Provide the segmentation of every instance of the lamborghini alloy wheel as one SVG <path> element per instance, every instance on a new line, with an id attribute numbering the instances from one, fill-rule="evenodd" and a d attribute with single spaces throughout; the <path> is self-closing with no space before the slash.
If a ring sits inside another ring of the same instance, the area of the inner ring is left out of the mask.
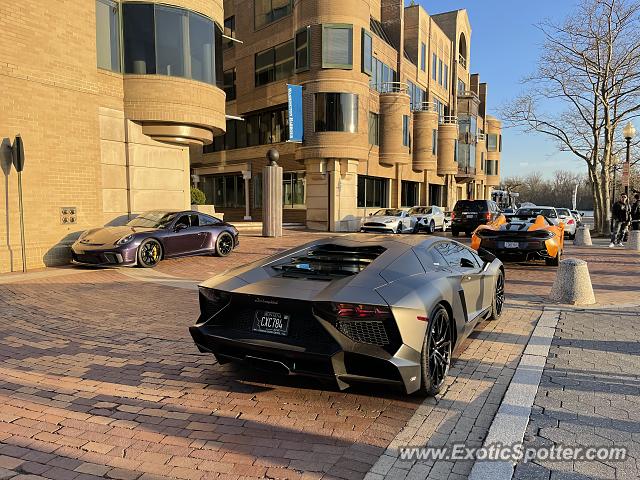
<path id="1" fill-rule="evenodd" d="M 501 315 L 504 307 L 505 295 L 505 280 L 504 273 L 500 271 L 497 277 L 495 290 L 491 308 L 490 320 L 497 320 Z"/>
<path id="2" fill-rule="evenodd" d="M 162 257 L 162 246 L 156 239 L 147 239 L 142 242 L 138 249 L 138 263 L 141 267 L 148 268 L 153 268 L 158 264 Z"/>
<path id="3" fill-rule="evenodd" d="M 427 394 L 432 395 L 439 393 L 445 382 L 448 373 L 451 360 L 452 348 L 451 322 L 448 312 L 442 305 L 438 305 L 431 316 L 428 325 L 427 333 L 425 336 L 422 352 L 422 391 Z"/>

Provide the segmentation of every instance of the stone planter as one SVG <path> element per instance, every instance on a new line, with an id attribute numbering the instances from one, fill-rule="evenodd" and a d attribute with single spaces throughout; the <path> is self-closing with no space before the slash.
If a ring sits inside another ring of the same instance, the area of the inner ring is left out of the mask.
<path id="1" fill-rule="evenodd" d="M 215 211 L 215 205 L 191 205 L 191 209 L 198 212 L 215 217 L 221 220 L 224 220 L 224 213 Z"/>

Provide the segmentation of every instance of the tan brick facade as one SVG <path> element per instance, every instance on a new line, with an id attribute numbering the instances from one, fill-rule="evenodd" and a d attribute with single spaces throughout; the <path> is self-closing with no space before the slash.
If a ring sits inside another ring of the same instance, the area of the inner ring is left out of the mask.
<path id="1" fill-rule="evenodd" d="M 26 258 L 28 268 L 67 262 L 69 244 L 85 229 L 121 221 L 130 215 L 152 208 L 186 208 L 189 203 L 189 146 L 156 141 L 143 133 L 145 122 L 162 120 L 166 125 L 180 127 L 203 127 L 210 139 L 224 130 L 224 93 L 216 87 L 189 80 L 150 76 L 136 85 L 127 85 L 127 76 L 97 68 L 96 37 L 96 0 L 45 2 L 38 0 L 5 0 L 0 3 L 0 97 L 0 129 L 2 174 L 0 181 L 0 273 L 21 269 L 21 255 L 16 171 L 8 167 L 9 153 L 6 146 L 19 133 L 24 139 L 26 161 L 23 175 Z M 204 14 L 223 24 L 222 2 L 217 0 L 176 0 L 173 4 Z M 61 224 L 62 207 L 76 207 L 77 222 Z M 154 93 L 164 100 L 153 115 L 147 99 Z"/>
<path id="2" fill-rule="evenodd" d="M 305 172 L 305 205 L 293 215 L 285 210 L 284 221 L 303 218 L 308 226 L 324 230 L 352 230 L 358 227 L 361 218 L 377 208 L 358 206 L 358 176 L 386 178 L 386 207 L 402 206 L 402 181 L 419 183 L 418 202 L 424 204 L 439 203 L 451 209 L 457 199 L 485 198 L 492 193 L 483 170 L 487 155 L 485 142 L 486 86 L 470 73 L 471 28 L 465 9 L 431 16 L 420 6 L 405 7 L 403 0 L 334 0 L 323 2 L 308 0 L 292 0 L 290 12 L 261 28 L 255 28 L 253 0 L 225 0 L 225 18 L 235 18 L 235 38 L 243 41 L 224 52 L 224 70 L 235 69 L 236 100 L 227 103 L 227 113 L 246 118 L 287 102 L 286 83 L 303 85 L 304 125 L 304 142 L 300 145 L 283 143 L 226 149 L 222 145 L 191 162 L 197 174 L 252 172 L 258 174 L 265 162 L 264 155 L 270 147 L 280 150 L 284 171 Z M 310 68 L 256 87 L 256 54 L 294 39 L 295 33 L 306 27 L 310 29 Z M 357 131 L 316 131 L 316 94 L 324 92 L 358 94 Z M 323 65 L 323 27 L 330 24 L 352 25 L 352 68 Z M 371 76 L 363 72 L 362 29 L 372 34 L 372 57 L 395 71 L 394 85 L 389 92 L 371 85 Z M 457 161 L 456 141 L 472 142 L 475 148 L 463 172 Z M 463 136 L 457 120 L 462 115 L 472 114 L 478 126 L 477 134 Z M 369 142 L 369 111 L 378 114 L 379 132 L 377 145 Z M 422 104 L 409 106 L 410 82 L 423 92 Z M 471 96 L 474 109 L 457 107 L 460 95 Z M 249 208 L 254 220 L 262 213 L 253 203 L 253 191 L 248 194 Z M 409 117 L 409 146 L 405 146 L 403 131 L 404 115 Z M 244 213 L 230 208 L 225 217 L 238 221 Z M 491 185 L 496 185 L 500 178 L 491 176 Z M 399 52 L 393 45 L 403 45 Z"/>

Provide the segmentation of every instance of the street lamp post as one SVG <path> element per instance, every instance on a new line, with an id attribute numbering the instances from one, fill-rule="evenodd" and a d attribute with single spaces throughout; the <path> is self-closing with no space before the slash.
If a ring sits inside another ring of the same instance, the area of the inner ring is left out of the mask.
<path id="1" fill-rule="evenodd" d="M 628 197 L 629 191 L 630 164 L 630 150 L 631 142 L 637 132 L 633 124 L 629 121 L 625 126 L 623 130 L 623 134 L 626 141 L 626 152 L 625 171 L 626 175 L 624 189 L 625 187 L 625 193 Z"/>

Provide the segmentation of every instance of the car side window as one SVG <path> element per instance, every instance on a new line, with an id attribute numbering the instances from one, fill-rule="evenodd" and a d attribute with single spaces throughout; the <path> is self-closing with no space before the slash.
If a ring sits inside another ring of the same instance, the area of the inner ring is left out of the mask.
<path id="1" fill-rule="evenodd" d="M 461 269 L 479 269 L 481 264 L 478 260 L 476 255 L 463 245 L 452 242 L 442 242 L 435 245 L 434 247 L 444 258 L 452 268 Z"/>
<path id="2" fill-rule="evenodd" d="M 190 224 L 193 228 L 194 227 L 200 226 L 199 219 L 199 215 L 197 214 L 191 214 L 189 215 L 190 219 Z"/>
<path id="3" fill-rule="evenodd" d="M 199 215 L 199 225 L 202 226 L 211 226 L 219 224 L 221 222 L 217 219 L 206 215 Z"/>
<path id="4" fill-rule="evenodd" d="M 175 228 L 178 228 L 179 226 L 183 226 L 187 228 L 191 226 L 190 220 L 190 216 L 185 214 L 186 215 L 181 215 L 178 219 L 175 224 Z"/>

